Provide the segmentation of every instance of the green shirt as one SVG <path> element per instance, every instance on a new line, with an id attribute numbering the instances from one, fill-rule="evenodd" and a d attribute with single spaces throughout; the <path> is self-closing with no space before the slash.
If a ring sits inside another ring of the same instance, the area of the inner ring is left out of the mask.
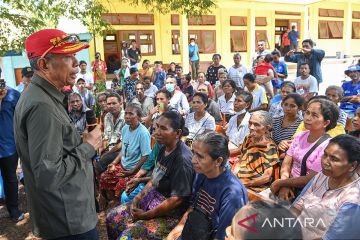
<path id="1" fill-rule="evenodd" d="M 35 74 L 31 84 L 21 97 L 16 107 L 14 121 L 16 145 L 22 164 L 26 184 L 25 186 L 34 235 L 47 239 L 79 234 L 94 229 L 97 223 L 97 215 L 95 210 L 94 191 L 94 178 L 91 158 L 96 154 L 94 149 L 89 143 L 82 143 L 81 138 L 75 127 L 72 123 L 63 105 L 64 95 L 48 82 Z"/>

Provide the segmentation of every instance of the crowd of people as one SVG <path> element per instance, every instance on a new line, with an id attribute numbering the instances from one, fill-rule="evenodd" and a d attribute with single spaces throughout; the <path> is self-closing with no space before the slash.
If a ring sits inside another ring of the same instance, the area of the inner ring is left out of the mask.
<path id="1" fill-rule="evenodd" d="M 100 93 L 96 87 L 102 80 L 87 70 L 87 62 L 76 60 L 74 53 L 87 47 L 72 36 L 62 37 L 54 46 L 50 39 L 65 35 L 60 30 L 42 30 L 29 36 L 25 43 L 31 66 L 23 69 L 23 82 L 18 91 L 9 87 L 0 88 L 0 168 L 4 183 L 7 207 L 11 218 L 18 221 L 24 218 L 18 207 L 16 168 L 20 157 L 34 234 L 46 239 L 97 239 L 96 222 L 96 211 L 107 210 L 106 222 L 108 239 L 166 239 L 170 240 L 205 239 L 266 239 L 323 239 L 356 238 L 360 233 L 354 226 L 360 214 L 360 64 L 351 65 L 344 73 L 351 79 L 328 87 L 323 95 L 318 95 L 319 85 L 322 81 L 321 62 L 325 55 L 323 50 L 314 48 L 312 39 L 304 39 L 300 49 L 292 43 L 284 59 L 297 64 L 297 78 L 288 78 L 287 63 L 283 62 L 279 51 L 268 52 L 263 41 L 258 41 L 258 48 L 250 68 L 241 63 L 241 54 L 234 54 L 234 65 L 227 68 L 221 64 L 221 54 L 214 54 L 212 63 L 205 72 L 198 72 L 199 53 L 194 39 L 190 40 L 189 59 L 197 73 L 185 74 L 179 64 L 171 63 L 169 69 L 163 69 L 161 61 L 155 61 L 152 68 L 149 60 L 143 60 L 141 69 L 139 64 L 141 57 L 133 41 L 131 50 L 112 79 L 102 83 L 108 88 Z M 322 219 L 322 226 L 265 227 L 261 223 L 279 218 Z M 244 228 L 238 222 L 257 213 L 258 219 Z M 251 230 L 261 228 L 259 236 Z"/>

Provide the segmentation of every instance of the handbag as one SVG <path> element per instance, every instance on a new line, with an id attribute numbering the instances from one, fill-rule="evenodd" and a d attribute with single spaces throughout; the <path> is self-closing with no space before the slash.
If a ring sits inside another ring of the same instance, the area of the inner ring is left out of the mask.
<path id="1" fill-rule="evenodd" d="M 212 224 L 212 219 L 209 213 L 207 212 L 203 209 L 197 206 L 196 205 L 197 202 L 199 197 L 199 192 L 198 190 L 193 206 L 193 211 L 189 213 L 188 217 L 183 229 L 180 239 L 185 240 L 208 240 L 213 239 L 214 236 L 216 231 L 213 229 Z M 199 190 L 202 185 L 206 178 L 204 178 L 199 188 Z"/>
<path id="2" fill-rule="evenodd" d="M 195 140 L 199 132 L 205 124 L 210 116 L 208 116 L 202 124 L 201 126 L 195 134 L 193 138 L 192 139 L 188 138 L 185 140 L 185 144 L 191 149 L 192 149 L 193 140 Z"/>

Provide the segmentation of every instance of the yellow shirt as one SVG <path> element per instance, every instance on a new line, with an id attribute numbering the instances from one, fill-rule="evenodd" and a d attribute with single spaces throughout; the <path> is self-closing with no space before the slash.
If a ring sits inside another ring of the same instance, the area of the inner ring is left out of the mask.
<path id="1" fill-rule="evenodd" d="M 151 68 L 147 68 L 149 69 L 145 70 L 142 68 L 140 69 L 139 70 L 140 79 L 143 80 L 145 76 L 152 78 L 150 77 L 152 77 L 153 69 Z"/>
<path id="2" fill-rule="evenodd" d="M 345 134 L 345 130 L 343 126 L 341 124 L 337 123 L 336 127 L 332 129 L 330 129 L 327 133 L 333 138 L 339 135 L 344 134 Z M 306 130 L 304 124 L 304 122 L 301 122 L 294 135 L 292 138 L 293 138 L 300 133 Z"/>

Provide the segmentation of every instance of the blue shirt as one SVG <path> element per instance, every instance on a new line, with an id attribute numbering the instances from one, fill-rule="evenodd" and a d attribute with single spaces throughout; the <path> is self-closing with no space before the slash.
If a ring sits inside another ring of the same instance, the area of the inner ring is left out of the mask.
<path id="1" fill-rule="evenodd" d="M 360 82 L 359 82 L 355 85 L 352 84 L 352 81 L 348 81 L 343 83 L 342 87 L 344 91 L 344 96 L 349 96 L 360 95 Z M 342 104 L 341 102 L 340 108 L 346 111 L 351 113 L 355 113 L 356 110 L 359 106 L 360 108 L 360 103 L 356 103 L 344 102 Z"/>
<path id="2" fill-rule="evenodd" d="M 297 31 L 293 30 L 288 33 L 288 37 L 290 41 L 291 42 L 296 43 L 299 37 L 299 33 Z"/>
<path id="3" fill-rule="evenodd" d="M 16 153 L 16 148 L 14 134 L 14 124 L 13 126 L 15 108 L 21 94 L 13 88 L 7 87 L 7 94 L 1 102 L 0 121 L 0 158 L 8 157 Z"/>
<path id="4" fill-rule="evenodd" d="M 21 93 L 23 92 L 25 88 L 25 84 L 24 83 L 20 83 L 16 88 L 17 91 Z"/>
<path id="5" fill-rule="evenodd" d="M 247 191 L 243 185 L 236 176 L 231 173 L 231 170 L 227 169 L 217 177 L 213 179 L 208 179 L 204 174 L 197 174 L 194 181 L 193 188 L 193 201 L 197 200 L 194 205 L 201 208 L 210 214 L 212 219 L 212 225 L 216 232 L 215 239 L 224 239 L 225 235 L 225 229 L 231 225 L 232 219 L 240 208 L 247 204 L 248 200 Z"/>
<path id="6" fill-rule="evenodd" d="M 199 60 L 198 52 L 199 53 L 198 45 L 196 44 L 193 46 L 189 44 L 189 57 L 192 53 L 192 56 L 190 57 L 190 61 L 195 61 Z"/>
<path id="7" fill-rule="evenodd" d="M 279 73 L 282 74 L 286 76 L 288 75 L 287 68 L 287 66 L 285 62 L 282 61 L 277 63 L 273 62 L 271 63 L 274 68 L 278 74 Z M 284 78 L 279 78 L 280 80 L 284 80 Z"/>
<path id="8" fill-rule="evenodd" d="M 154 84 L 159 90 L 165 85 L 164 81 L 166 77 L 166 73 L 162 70 L 159 71 L 161 72 L 155 73 Z"/>
<path id="9" fill-rule="evenodd" d="M 123 167 L 127 170 L 132 170 L 136 166 L 139 161 L 141 157 L 149 155 L 151 151 L 151 146 L 150 133 L 144 125 L 140 123 L 138 127 L 134 130 L 130 132 L 130 126 L 126 124 L 122 129 L 122 154 L 121 163 Z"/>
<path id="10" fill-rule="evenodd" d="M 300 76 L 300 67 L 302 63 L 308 63 L 310 68 L 310 75 L 314 76 L 317 80 L 318 84 L 322 82 L 322 78 L 321 63 L 325 55 L 325 51 L 320 49 L 312 49 L 310 55 L 300 54 L 295 54 L 291 56 L 285 56 L 285 61 L 290 62 L 297 63 L 297 76 Z"/>

